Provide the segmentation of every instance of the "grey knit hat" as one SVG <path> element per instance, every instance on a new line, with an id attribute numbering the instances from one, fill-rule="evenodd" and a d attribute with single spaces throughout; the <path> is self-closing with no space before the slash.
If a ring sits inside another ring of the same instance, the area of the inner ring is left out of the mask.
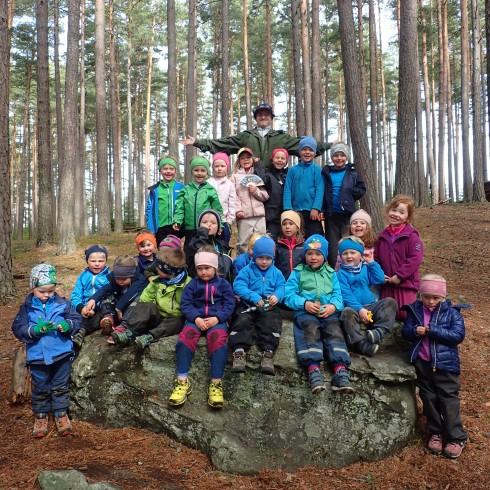
<path id="1" fill-rule="evenodd" d="M 337 142 L 332 145 L 330 149 L 330 155 L 331 159 L 332 157 L 335 153 L 342 152 L 347 157 L 347 161 L 350 162 L 351 160 L 351 155 L 349 146 L 341 142 Z"/>

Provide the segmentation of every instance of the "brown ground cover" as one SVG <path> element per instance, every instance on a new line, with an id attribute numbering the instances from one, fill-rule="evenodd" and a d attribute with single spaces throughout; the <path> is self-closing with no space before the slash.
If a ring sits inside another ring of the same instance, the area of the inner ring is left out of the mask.
<path id="1" fill-rule="evenodd" d="M 83 265 L 82 250 L 93 238 L 84 242 L 72 257 L 56 257 L 54 248 L 33 249 L 29 242 L 15 243 L 14 264 L 19 294 L 11 303 L 0 308 L 0 489 L 34 489 L 37 475 L 43 469 L 79 469 L 92 481 L 109 481 L 125 489 L 213 489 L 217 488 L 310 489 L 456 489 L 461 488 L 490 489 L 490 391 L 489 387 L 490 357 L 489 302 L 490 278 L 490 204 L 441 206 L 418 210 L 416 224 L 425 243 L 426 255 L 423 271 L 442 273 L 448 280 L 450 294 L 455 302 L 462 301 L 471 303 L 474 307 L 465 314 L 467 336 L 460 349 L 462 360 L 462 384 L 461 395 L 463 420 L 469 434 L 470 442 L 459 460 L 453 461 L 427 454 L 420 438 L 394 456 L 381 461 L 355 464 L 342 469 L 325 469 L 309 467 L 293 472 L 269 470 L 252 477 L 236 476 L 215 471 L 206 456 L 196 450 L 190 449 L 161 434 L 135 429 L 107 429 L 83 422 L 75 422 L 76 436 L 61 439 L 53 432 L 44 440 L 33 440 L 30 435 L 32 418 L 29 405 L 12 405 L 8 403 L 12 354 L 18 343 L 11 334 L 10 325 L 27 287 L 27 272 L 33 264 L 42 259 L 49 260 L 58 267 L 58 273 L 64 284 L 60 286 L 61 293 L 68 294 Z M 114 235 L 107 239 L 97 238 L 109 246 L 112 258 L 119 253 L 133 251 L 132 237 L 128 235 Z"/>

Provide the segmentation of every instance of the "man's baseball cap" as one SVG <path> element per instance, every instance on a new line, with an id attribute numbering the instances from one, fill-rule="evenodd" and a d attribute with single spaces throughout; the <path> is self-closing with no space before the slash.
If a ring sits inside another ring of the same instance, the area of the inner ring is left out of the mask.
<path id="1" fill-rule="evenodd" d="M 275 115 L 272 107 L 270 104 L 263 102 L 254 108 L 253 115 L 254 119 L 256 119 L 256 114 L 257 116 L 258 111 L 264 110 L 269 112 L 274 119 Z"/>

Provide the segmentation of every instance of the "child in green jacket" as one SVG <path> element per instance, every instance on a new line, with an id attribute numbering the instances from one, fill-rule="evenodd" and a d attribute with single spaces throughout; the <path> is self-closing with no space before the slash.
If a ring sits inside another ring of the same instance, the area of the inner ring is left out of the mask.
<path id="1" fill-rule="evenodd" d="M 210 164 L 208 160 L 201 156 L 196 156 L 191 159 L 192 181 L 184 187 L 177 198 L 173 220 L 174 221 L 173 228 L 176 232 L 183 230 L 183 235 L 185 239 L 184 250 L 187 263 L 193 262 L 193 254 L 189 248 L 190 242 L 198 227 L 198 219 L 201 213 L 207 209 L 212 209 L 218 212 L 222 217 L 223 209 L 216 190 L 212 185 L 207 182 L 210 170 Z"/>
<path id="2" fill-rule="evenodd" d="M 187 274 L 184 252 L 180 249 L 174 249 L 166 248 L 156 254 L 156 269 L 158 276 L 152 278 L 142 293 L 137 304 L 129 310 L 123 319 L 121 326 L 125 328 L 111 334 L 116 344 L 125 345 L 134 341 L 138 349 L 143 350 L 159 338 L 179 333 L 183 325 L 183 318 L 180 307 L 181 298 L 184 288 L 191 280 Z"/>

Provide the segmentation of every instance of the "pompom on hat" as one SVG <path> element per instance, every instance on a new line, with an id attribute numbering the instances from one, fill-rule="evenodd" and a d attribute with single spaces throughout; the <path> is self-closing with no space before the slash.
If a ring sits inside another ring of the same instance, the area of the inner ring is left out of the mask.
<path id="1" fill-rule="evenodd" d="M 421 278 L 420 282 L 419 295 L 425 295 L 423 294 L 445 297 L 447 296 L 447 284 L 445 279 L 441 276 L 434 274 L 427 274 Z"/>
<path id="2" fill-rule="evenodd" d="M 361 220 L 365 222 L 366 222 L 369 227 L 372 227 L 372 219 L 370 215 L 364 210 L 360 209 L 355 212 L 354 212 L 350 218 L 350 223 L 351 225 L 354 220 Z"/>
<path id="3" fill-rule="evenodd" d="M 48 285 L 56 285 L 57 283 L 56 269 L 53 265 L 46 263 L 42 263 L 33 267 L 31 271 L 30 276 L 29 284 L 31 289 Z"/>

